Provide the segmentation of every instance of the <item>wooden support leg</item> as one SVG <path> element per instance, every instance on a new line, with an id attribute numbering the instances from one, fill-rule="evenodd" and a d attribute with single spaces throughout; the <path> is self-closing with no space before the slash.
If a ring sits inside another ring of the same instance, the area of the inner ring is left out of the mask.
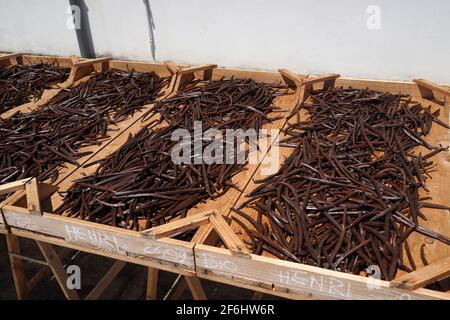
<path id="1" fill-rule="evenodd" d="M 187 288 L 187 283 L 184 278 L 181 278 L 177 284 L 176 284 L 174 289 L 172 293 L 169 297 L 170 300 L 176 300 L 180 298 L 183 293 Z"/>
<path id="2" fill-rule="evenodd" d="M 49 267 L 45 266 L 38 270 L 38 271 L 28 282 L 28 289 L 30 292 L 46 277 L 50 275 L 51 275 L 51 270 Z M 62 247 L 61 246 L 62 250 L 58 254 L 61 260 L 65 259 L 73 250 Z"/>
<path id="3" fill-rule="evenodd" d="M 330 88 L 333 88 L 335 85 L 336 79 L 332 79 L 324 81 L 324 84 L 323 89 L 326 90 Z"/>
<path id="4" fill-rule="evenodd" d="M 39 248 L 50 267 L 58 283 L 64 294 L 67 299 L 78 300 L 79 298 L 78 294 L 77 294 L 76 290 L 70 289 L 67 288 L 67 274 L 59 257 L 51 244 L 39 241 L 36 241 Z"/>
<path id="5" fill-rule="evenodd" d="M 434 94 L 432 90 L 423 86 L 418 85 L 420 86 L 418 86 L 422 98 L 430 100 L 434 100 L 435 98 Z"/>
<path id="6" fill-rule="evenodd" d="M 159 269 L 149 267 L 148 270 L 147 288 L 146 297 L 147 300 L 156 300 L 157 298 L 157 291 L 158 273 Z"/>
<path id="7" fill-rule="evenodd" d="M 86 297 L 85 300 L 95 300 L 99 298 L 110 284 L 116 277 L 126 264 L 126 262 L 119 260 L 120 261 L 116 261 L 110 269 L 97 284 Z"/>
<path id="8" fill-rule="evenodd" d="M 207 297 L 205 292 L 198 277 L 192 276 L 185 276 L 185 279 L 190 290 L 194 300 L 207 300 Z"/>
<path id="9" fill-rule="evenodd" d="M 19 300 L 25 299 L 28 297 L 29 291 L 26 284 L 24 273 L 23 265 L 23 261 L 16 257 L 10 255 L 10 264 L 17 296 Z M 20 255 L 20 250 L 19 239 L 17 236 L 7 233 L 6 236 L 8 252 L 11 253 Z"/>

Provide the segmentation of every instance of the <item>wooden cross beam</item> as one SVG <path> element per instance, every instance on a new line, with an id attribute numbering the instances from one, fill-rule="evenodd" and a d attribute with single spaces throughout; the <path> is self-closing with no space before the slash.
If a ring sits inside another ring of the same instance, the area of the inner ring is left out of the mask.
<path id="1" fill-rule="evenodd" d="M 13 54 L 8 54 L 0 56 L 0 66 L 5 67 L 12 65 L 16 65 L 17 64 L 22 65 L 23 63 L 23 53 L 11 53 Z"/>
<path id="2" fill-rule="evenodd" d="M 450 90 L 442 86 L 430 81 L 422 79 L 414 79 L 413 82 L 417 84 L 419 90 L 422 97 L 422 98 L 427 99 L 442 105 L 445 105 L 446 101 L 448 103 L 450 99 Z M 435 92 L 443 95 L 444 97 L 444 101 L 439 101 L 435 96 Z"/>
<path id="3" fill-rule="evenodd" d="M 111 58 L 110 57 L 95 59 L 85 60 L 80 62 L 78 57 L 72 57 L 72 68 L 68 80 L 71 83 L 73 83 L 85 76 L 86 76 L 95 71 L 98 72 L 103 72 L 109 70 Z"/>

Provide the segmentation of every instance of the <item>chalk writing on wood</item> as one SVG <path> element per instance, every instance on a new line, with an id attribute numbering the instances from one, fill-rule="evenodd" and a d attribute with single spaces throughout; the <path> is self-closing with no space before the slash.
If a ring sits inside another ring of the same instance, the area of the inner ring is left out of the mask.
<path id="1" fill-rule="evenodd" d="M 39 225 L 33 222 L 30 218 L 18 215 L 10 215 L 7 220 L 8 224 L 15 227 L 32 231 L 38 231 L 40 230 Z"/>
<path id="2" fill-rule="evenodd" d="M 125 254 L 127 250 L 126 246 L 122 244 L 121 245 L 115 235 L 105 233 L 101 231 L 79 227 L 71 224 L 65 224 L 65 240 L 70 243 L 85 243 L 99 249 L 103 250 L 107 252 L 112 252 L 121 254 Z"/>
<path id="3" fill-rule="evenodd" d="M 222 271 L 235 272 L 238 270 L 238 265 L 233 262 L 229 260 L 222 259 L 218 259 L 214 257 L 212 257 L 204 253 L 198 255 L 197 260 L 197 261 L 201 267 L 211 269 Z"/>
<path id="4" fill-rule="evenodd" d="M 144 253 L 150 256 L 156 256 L 154 255 L 160 256 L 165 260 L 173 261 L 181 264 L 185 262 L 187 257 L 187 253 L 183 251 L 176 250 L 171 248 L 167 248 L 158 246 L 146 246 L 144 249 Z"/>

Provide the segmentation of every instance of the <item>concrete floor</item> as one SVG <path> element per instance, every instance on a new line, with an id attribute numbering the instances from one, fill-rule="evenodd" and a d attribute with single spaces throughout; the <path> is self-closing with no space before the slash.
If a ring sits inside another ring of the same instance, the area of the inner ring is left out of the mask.
<path id="1" fill-rule="evenodd" d="M 147 280 L 147 271 L 145 267 L 131 264 L 127 264 L 104 292 L 101 299 L 145 299 Z M 98 256 L 80 252 L 71 260 L 75 252 L 75 250 L 65 258 L 64 262 L 73 265 L 78 265 L 81 269 L 81 288 L 78 292 L 80 297 L 85 297 L 114 262 L 114 260 Z M 6 245 L 6 240 L 4 235 L 0 235 L 0 299 L 16 299 L 16 295 L 9 263 Z M 251 299 L 253 292 L 247 290 L 202 280 L 202 283 L 209 299 Z M 50 275 L 43 280 L 30 294 L 30 299 L 65 299 L 58 285 L 56 280 Z M 178 275 L 160 270 L 158 284 L 158 299 L 163 299 L 166 294 L 170 289 Z M 20 239 L 22 254 L 36 259 L 43 260 L 34 241 L 26 239 Z M 35 263 L 25 262 L 24 262 L 27 279 L 30 279 L 41 266 Z M 189 291 L 185 290 L 181 298 L 184 299 L 192 299 Z M 267 299 L 275 297 L 264 296 Z"/>

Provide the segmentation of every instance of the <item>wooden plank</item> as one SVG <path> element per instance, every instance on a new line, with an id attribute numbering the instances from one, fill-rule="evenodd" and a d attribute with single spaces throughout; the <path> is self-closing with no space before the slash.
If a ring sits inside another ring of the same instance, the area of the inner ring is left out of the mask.
<path id="1" fill-rule="evenodd" d="M 233 231 L 225 220 L 221 214 L 216 211 L 210 216 L 210 221 L 215 230 L 225 245 L 232 254 L 235 255 L 247 258 L 251 258 L 248 250 L 245 245 L 242 241 Z"/>
<path id="2" fill-rule="evenodd" d="M 158 240 L 147 239 L 143 237 L 137 232 L 75 219 L 57 216 L 45 213 L 41 216 L 28 214 L 28 209 L 10 206 L 4 206 L 2 210 L 8 225 L 14 227 L 38 233 L 63 239 L 65 243 L 73 244 L 81 248 L 88 248 L 96 251 L 110 253 L 130 257 L 134 257 L 146 260 L 158 260 L 171 265 L 179 269 L 183 269 L 189 271 L 195 270 L 193 252 L 193 244 L 173 239 L 165 238 Z"/>
<path id="3" fill-rule="evenodd" d="M 149 300 L 157 300 L 157 292 L 158 276 L 159 270 L 155 268 L 148 268 L 147 275 L 147 284 L 146 299 Z"/>
<path id="4" fill-rule="evenodd" d="M 31 178 L 25 178 L 27 179 L 18 180 L 13 182 L 7 183 L 0 185 L 0 195 L 2 195 L 6 194 L 20 190 L 24 190 L 25 188 L 25 184 L 31 180 Z"/>
<path id="5" fill-rule="evenodd" d="M 8 60 L 14 58 L 20 57 L 24 55 L 24 53 L 12 53 L 8 54 L 5 54 L 0 56 L 0 61 L 4 60 Z"/>
<path id="6" fill-rule="evenodd" d="M 367 79 L 345 78 L 338 78 L 336 82 L 336 86 L 350 86 L 354 88 L 368 88 L 373 90 L 386 91 L 395 93 L 401 92 L 419 96 L 419 91 L 416 84 L 411 81 L 399 81 L 385 80 Z M 259 81 L 263 81 L 273 83 L 278 83 L 282 81 L 282 77 L 278 72 L 267 70 L 237 69 L 230 68 L 216 68 L 212 79 L 219 79 L 222 77 L 229 77 L 234 75 L 236 77 L 250 78 Z M 166 76 L 171 74 L 163 63 L 154 63 L 146 61 L 118 60 L 110 60 L 110 67 L 126 71 L 133 70 L 143 72 L 153 71 Z M 56 60 L 62 66 L 68 66 L 72 65 L 70 57 L 58 56 L 23 55 L 24 61 L 31 63 L 50 61 Z M 304 78 L 307 74 L 296 72 L 298 76 Z M 450 84 L 443 85 L 441 86 L 450 91 Z M 182 67 L 186 67 L 188 65 L 177 64 Z M 85 60 L 80 58 L 81 61 Z"/>
<path id="7" fill-rule="evenodd" d="M 418 88 L 423 87 L 432 91 L 435 91 L 440 93 L 446 96 L 450 96 L 450 90 L 442 86 L 428 80 L 422 79 L 414 79 L 413 82 L 415 83 L 420 87 Z"/>
<path id="8" fill-rule="evenodd" d="M 175 74 L 180 70 L 180 66 L 176 64 L 172 61 L 164 61 L 164 63 L 168 69 L 172 74 Z"/>
<path id="9" fill-rule="evenodd" d="M 198 277 L 186 276 L 185 278 L 187 285 L 189 288 L 194 300 L 207 300 L 207 296 L 202 286 L 199 278 Z"/>
<path id="10" fill-rule="evenodd" d="M 17 297 L 17 299 L 22 300 L 28 297 L 29 292 L 25 278 L 24 274 L 24 270 L 23 261 L 20 259 L 11 255 L 9 255 L 10 264 Z M 19 239 L 17 236 L 10 233 L 6 233 L 6 237 L 7 247 L 8 253 L 16 254 L 20 254 L 20 248 Z"/>
<path id="11" fill-rule="evenodd" d="M 413 290 L 427 286 L 427 285 L 439 280 L 444 279 L 450 275 L 450 257 L 443 260 L 424 267 L 420 269 L 410 273 L 404 275 L 397 278 L 390 283 L 391 287 L 400 288 L 409 290 Z"/>
<path id="12" fill-rule="evenodd" d="M 166 296 L 169 300 L 179 300 L 184 292 L 187 288 L 187 283 L 185 279 L 179 276 L 175 281 Z"/>
<path id="13" fill-rule="evenodd" d="M 430 290 L 420 289 L 412 292 L 390 287 L 389 282 L 315 267 L 261 256 L 252 255 L 251 259 L 246 259 L 233 255 L 228 250 L 199 244 L 195 248 L 196 267 L 198 276 L 216 280 L 223 277 L 233 283 L 241 282 L 257 290 L 264 288 L 276 295 L 280 291 L 292 298 L 305 296 L 316 299 L 346 299 L 350 300 L 369 299 L 388 299 L 399 300 L 422 299 L 450 299 L 450 294 L 438 293 Z"/>
<path id="14" fill-rule="evenodd" d="M 104 57 L 106 58 L 91 59 L 78 62 L 74 63 L 75 68 L 76 67 L 91 66 L 97 64 L 102 64 L 102 63 L 111 61 L 113 59 L 110 57 Z"/>
<path id="15" fill-rule="evenodd" d="M 116 261 L 113 265 L 97 284 L 90 292 L 85 298 L 85 300 L 97 300 L 104 292 L 111 283 L 117 276 L 121 270 L 125 267 L 126 263 L 126 262 L 122 261 L 118 260 L 120 261 Z"/>
<path id="16" fill-rule="evenodd" d="M 12 65 L 19 64 L 23 64 L 23 53 L 12 53 L 10 54 L 5 54 L 0 56 L 0 66 L 6 67 Z"/>
<path id="17" fill-rule="evenodd" d="M 170 272 L 176 273 L 184 276 L 189 275 L 193 276 L 196 272 L 186 269 L 180 268 L 175 264 L 166 262 L 161 260 L 147 259 L 142 259 L 137 256 L 126 256 L 121 254 L 117 254 L 113 252 L 102 251 L 95 248 L 65 242 L 65 240 L 60 238 L 13 227 L 11 229 L 11 233 L 16 236 L 38 241 L 44 241 L 51 244 L 71 249 L 109 258 L 147 267 L 151 267 Z M 0 233 L 7 234 L 4 226 L 0 224 Z"/>
<path id="18" fill-rule="evenodd" d="M 25 184 L 27 203 L 27 207 L 30 214 L 41 215 L 42 215 L 42 211 L 41 206 L 39 193 L 37 180 L 38 179 L 34 178 L 30 180 Z"/>
<path id="19" fill-rule="evenodd" d="M 162 225 L 149 229 L 140 232 L 142 236 L 147 237 L 154 240 L 165 237 L 173 237 L 177 235 L 181 234 L 187 231 L 194 229 L 199 226 L 205 224 L 209 222 L 209 218 L 212 214 L 212 211 L 208 211 L 206 212 L 197 214 Z"/>
<path id="20" fill-rule="evenodd" d="M 302 85 L 306 85 L 304 86 L 311 85 L 316 83 L 325 82 L 331 80 L 335 80 L 341 76 L 338 74 L 328 74 L 326 75 L 321 75 L 317 77 L 307 78 L 303 80 Z"/>
<path id="21" fill-rule="evenodd" d="M 293 88 L 299 87 L 301 86 L 304 79 L 304 78 L 299 77 L 298 75 L 286 69 L 278 69 L 278 71 L 282 77 L 284 82 L 290 87 Z"/>
<path id="22" fill-rule="evenodd" d="M 178 74 L 182 75 L 184 74 L 193 73 L 201 71 L 205 71 L 217 68 L 217 65 L 215 64 L 203 64 L 205 65 L 200 65 L 183 68 L 178 71 Z"/>

